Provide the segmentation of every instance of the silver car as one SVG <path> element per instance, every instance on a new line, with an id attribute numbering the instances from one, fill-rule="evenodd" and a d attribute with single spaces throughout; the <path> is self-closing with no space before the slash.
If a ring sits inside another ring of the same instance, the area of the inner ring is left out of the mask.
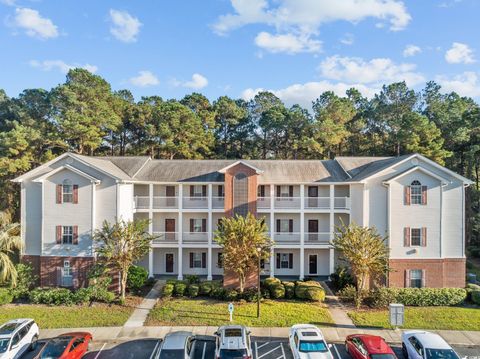
<path id="1" fill-rule="evenodd" d="M 36 347 L 39 334 L 39 328 L 33 319 L 14 319 L 16 320 L 11 320 L 0 326 L 0 359 L 11 359 L 20 357 L 22 354 L 28 350 L 34 350 Z"/>
<path id="2" fill-rule="evenodd" d="M 237 325 L 225 325 L 227 326 L 222 326 L 215 332 L 216 338 L 216 359 L 252 359 L 252 354 L 250 332 L 245 326 Z"/>
<path id="3" fill-rule="evenodd" d="M 158 351 L 155 357 L 159 359 L 189 359 L 192 346 L 194 338 L 193 333 L 185 331 L 179 331 L 167 334 L 164 339 L 161 343 Z"/>

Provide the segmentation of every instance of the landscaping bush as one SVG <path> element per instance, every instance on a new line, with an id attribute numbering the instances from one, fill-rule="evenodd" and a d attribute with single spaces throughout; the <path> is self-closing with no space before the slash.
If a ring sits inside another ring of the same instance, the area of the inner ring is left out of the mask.
<path id="1" fill-rule="evenodd" d="M 305 293 L 306 297 L 307 300 L 317 302 L 323 302 L 325 299 L 325 292 L 323 288 L 314 286 L 309 286 L 311 287 L 308 287 Z"/>
<path id="2" fill-rule="evenodd" d="M 278 278 L 272 277 L 267 277 L 263 282 L 265 286 L 265 287 L 269 288 L 271 285 L 280 284 L 281 284 L 281 282 Z"/>
<path id="3" fill-rule="evenodd" d="M 457 305 L 463 302 L 467 296 L 467 291 L 462 288 L 392 288 L 380 287 L 371 293 L 370 297 L 367 301 L 373 306 L 378 307 L 386 307 L 390 303 L 394 302 L 410 306 L 448 306 Z"/>
<path id="4" fill-rule="evenodd" d="M 468 251 L 469 251 L 471 257 L 478 258 L 480 258 L 480 247 L 470 247 Z"/>
<path id="5" fill-rule="evenodd" d="M 233 301 L 237 300 L 238 296 L 239 296 L 237 291 L 235 289 L 231 288 L 227 288 L 225 291 L 224 298 L 222 299 L 229 301 Z"/>
<path id="6" fill-rule="evenodd" d="M 202 296 L 209 296 L 214 286 L 214 284 L 210 281 L 203 281 L 205 282 L 200 282 L 199 287 L 199 295 Z"/>
<path id="7" fill-rule="evenodd" d="M 280 299 L 285 298 L 285 292 L 286 294 L 285 287 L 281 282 L 279 283 L 277 283 L 270 285 L 269 291 L 270 293 L 270 298 L 275 299 Z"/>
<path id="8" fill-rule="evenodd" d="M 148 278 L 148 271 L 144 268 L 140 266 L 135 265 L 131 265 L 128 270 L 127 283 L 127 288 L 130 290 L 136 291 L 143 287 L 145 284 Z"/>
<path id="9" fill-rule="evenodd" d="M 90 302 L 91 298 L 91 290 L 88 288 L 80 288 L 73 293 L 73 302 L 76 304 L 85 304 Z"/>
<path id="10" fill-rule="evenodd" d="M 173 292 L 174 296 L 181 297 L 182 297 L 185 295 L 186 287 L 187 287 L 186 283 L 185 283 L 181 281 L 177 281 L 174 285 L 174 290 Z"/>
<path id="11" fill-rule="evenodd" d="M 195 275 L 186 275 L 186 282 L 189 284 L 198 284 L 200 283 L 200 279 L 199 276 Z"/>
<path id="12" fill-rule="evenodd" d="M 32 288 L 38 277 L 33 274 L 33 268 L 27 264 L 20 263 L 16 265 L 17 275 L 17 282 L 16 286 L 11 289 L 11 293 L 15 299 L 28 298 L 29 292 Z"/>
<path id="13" fill-rule="evenodd" d="M 347 267 L 342 266 L 338 266 L 335 268 L 335 272 L 331 275 L 331 282 L 334 289 L 338 291 L 342 289 L 348 285 L 355 285 L 354 280 L 349 271 Z"/>
<path id="14" fill-rule="evenodd" d="M 356 288 L 352 285 L 348 285 L 343 288 L 344 289 L 339 290 L 337 294 L 342 301 L 347 302 L 353 302 L 355 298 L 356 294 Z"/>
<path id="15" fill-rule="evenodd" d="M 472 302 L 478 305 L 480 305 L 480 290 L 476 290 L 471 292 L 471 298 Z"/>
<path id="16" fill-rule="evenodd" d="M 261 298 L 259 299 L 270 299 L 270 290 L 267 288 L 261 288 L 260 294 L 261 292 Z M 257 300 L 257 296 L 255 296 L 255 301 Z"/>
<path id="17" fill-rule="evenodd" d="M 296 298 L 305 300 L 314 301 L 323 301 L 325 298 L 325 291 L 318 282 L 314 281 L 307 281 L 303 282 L 298 280 L 295 285 L 295 294 Z"/>
<path id="18" fill-rule="evenodd" d="M 88 288 L 90 292 L 90 300 L 93 301 L 109 303 L 113 302 L 116 298 L 116 294 L 108 290 L 112 281 L 111 277 L 100 276 L 100 277 L 90 279 L 91 284 Z"/>
<path id="19" fill-rule="evenodd" d="M 14 298 L 13 294 L 11 293 L 10 289 L 6 288 L 0 288 L 0 305 L 8 304 L 12 302 Z"/>
<path id="20" fill-rule="evenodd" d="M 212 297 L 219 300 L 225 300 L 226 290 L 226 289 L 220 286 L 215 286 L 214 288 L 213 286 L 210 296 Z"/>
<path id="21" fill-rule="evenodd" d="M 242 294 L 240 296 L 241 299 L 243 299 L 248 302 L 252 302 L 257 300 L 257 297 L 258 289 L 254 287 L 249 287 L 251 288 L 246 288 Z"/>
<path id="22" fill-rule="evenodd" d="M 472 292 L 475 291 L 480 291 L 480 285 L 474 284 L 472 283 L 468 283 L 466 289 L 467 293 L 467 297 L 466 300 L 470 302 L 472 302 Z"/>
<path id="23" fill-rule="evenodd" d="M 63 288 L 39 288 L 31 291 L 29 297 L 31 302 L 35 304 L 43 304 L 59 306 L 60 305 L 71 305 L 75 303 L 73 293 L 69 289 Z"/>
<path id="24" fill-rule="evenodd" d="M 167 298 L 172 296 L 173 294 L 174 288 L 174 284 L 170 283 L 166 283 L 162 289 L 162 297 L 163 297 Z"/>
<path id="25" fill-rule="evenodd" d="M 295 283 L 291 282 L 284 282 L 282 283 L 285 289 L 285 298 L 288 299 L 293 299 L 295 296 Z"/>
<path id="26" fill-rule="evenodd" d="M 188 297 L 193 298 L 197 297 L 199 293 L 199 285 L 195 284 L 189 284 L 187 288 L 187 295 Z"/>

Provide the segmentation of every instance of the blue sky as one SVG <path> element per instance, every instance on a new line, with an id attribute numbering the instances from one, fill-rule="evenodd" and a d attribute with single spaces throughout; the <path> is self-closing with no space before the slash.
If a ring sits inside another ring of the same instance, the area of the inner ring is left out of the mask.
<path id="1" fill-rule="evenodd" d="M 421 89 L 427 80 L 437 80 L 446 91 L 454 90 L 464 95 L 480 99 L 480 47 L 479 0 L 418 0 L 414 1 L 378 0 L 206 0 L 175 1 L 145 0 L 134 1 L 110 0 L 0 0 L 1 87 L 11 96 L 16 96 L 25 88 L 50 88 L 64 81 L 66 71 L 73 66 L 85 67 L 108 80 L 114 89 L 129 88 L 138 99 L 146 95 L 159 95 L 165 98 L 179 98 L 194 91 L 203 93 L 212 100 L 221 95 L 249 98 L 261 89 L 272 90 L 288 104 L 299 103 L 306 106 L 324 90 L 333 90 L 340 94 L 353 85 L 369 97 L 385 83 L 404 80 L 415 89 Z"/>

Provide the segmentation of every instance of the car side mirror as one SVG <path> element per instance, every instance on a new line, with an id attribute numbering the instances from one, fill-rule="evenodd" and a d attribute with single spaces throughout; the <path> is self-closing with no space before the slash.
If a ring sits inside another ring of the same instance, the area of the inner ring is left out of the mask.
<path id="1" fill-rule="evenodd" d="M 215 333 L 214 331 L 214 335 L 218 336 L 219 334 L 219 332 L 217 330 Z"/>
<path id="2" fill-rule="evenodd" d="M 250 335 L 251 333 L 251 331 L 247 331 L 247 335 Z"/>
<path id="3" fill-rule="evenodd" d="M 12 344 L 11 349 L 15 349 L 19 347 L 19 344 L 14 344 L 16 345 L 13 345 Z"/>
<path id="4" fill-rule="evenodd" d="M 328 344 L 328 348 L 331 349 L 333 348 L 333 346 L 330 342 L 330 344 Z"/>

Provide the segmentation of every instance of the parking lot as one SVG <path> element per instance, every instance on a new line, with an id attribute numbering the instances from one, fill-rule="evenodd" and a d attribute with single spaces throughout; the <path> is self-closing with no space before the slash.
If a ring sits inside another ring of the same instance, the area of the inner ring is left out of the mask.
<path id="1" fill-rule="evenodd" d="M 161 339 L 149 338 L 124 341 L 92 342 L 91 347 L 91 351 L 84 356 L 85 359 L 101 359 L 120 358 L 131 359 L 135 358 L 142 359 L 150 359 L 155 357 L 158 352 Z M 254 359 L 294 359 L 290 350 L 287 339 L 272 340 L 268 338 L 258 338 L 252 337 L 252 348 Z M 208 336 L 198 336 L 192 349 L 191 359 L 215 359 L 215 346 L 214 337 Z M 453 346 L 461 358 L 474 359 L 480 359 L 480 345 L 475 347 L 457 346 Z M 333 355 L 335 359 L 343 359 L 352 358 L 345 352 L 345 347 L 343 343 L 333 343 L 331 349 Z M 37 354 L 41 347 L 42 343 L 38 343 L 40 344 L 35 352 L 26 354 L 21 358 L 32 359 Z M 400 345 L 392 346 L 399 359 L 403 358 Z"/>

